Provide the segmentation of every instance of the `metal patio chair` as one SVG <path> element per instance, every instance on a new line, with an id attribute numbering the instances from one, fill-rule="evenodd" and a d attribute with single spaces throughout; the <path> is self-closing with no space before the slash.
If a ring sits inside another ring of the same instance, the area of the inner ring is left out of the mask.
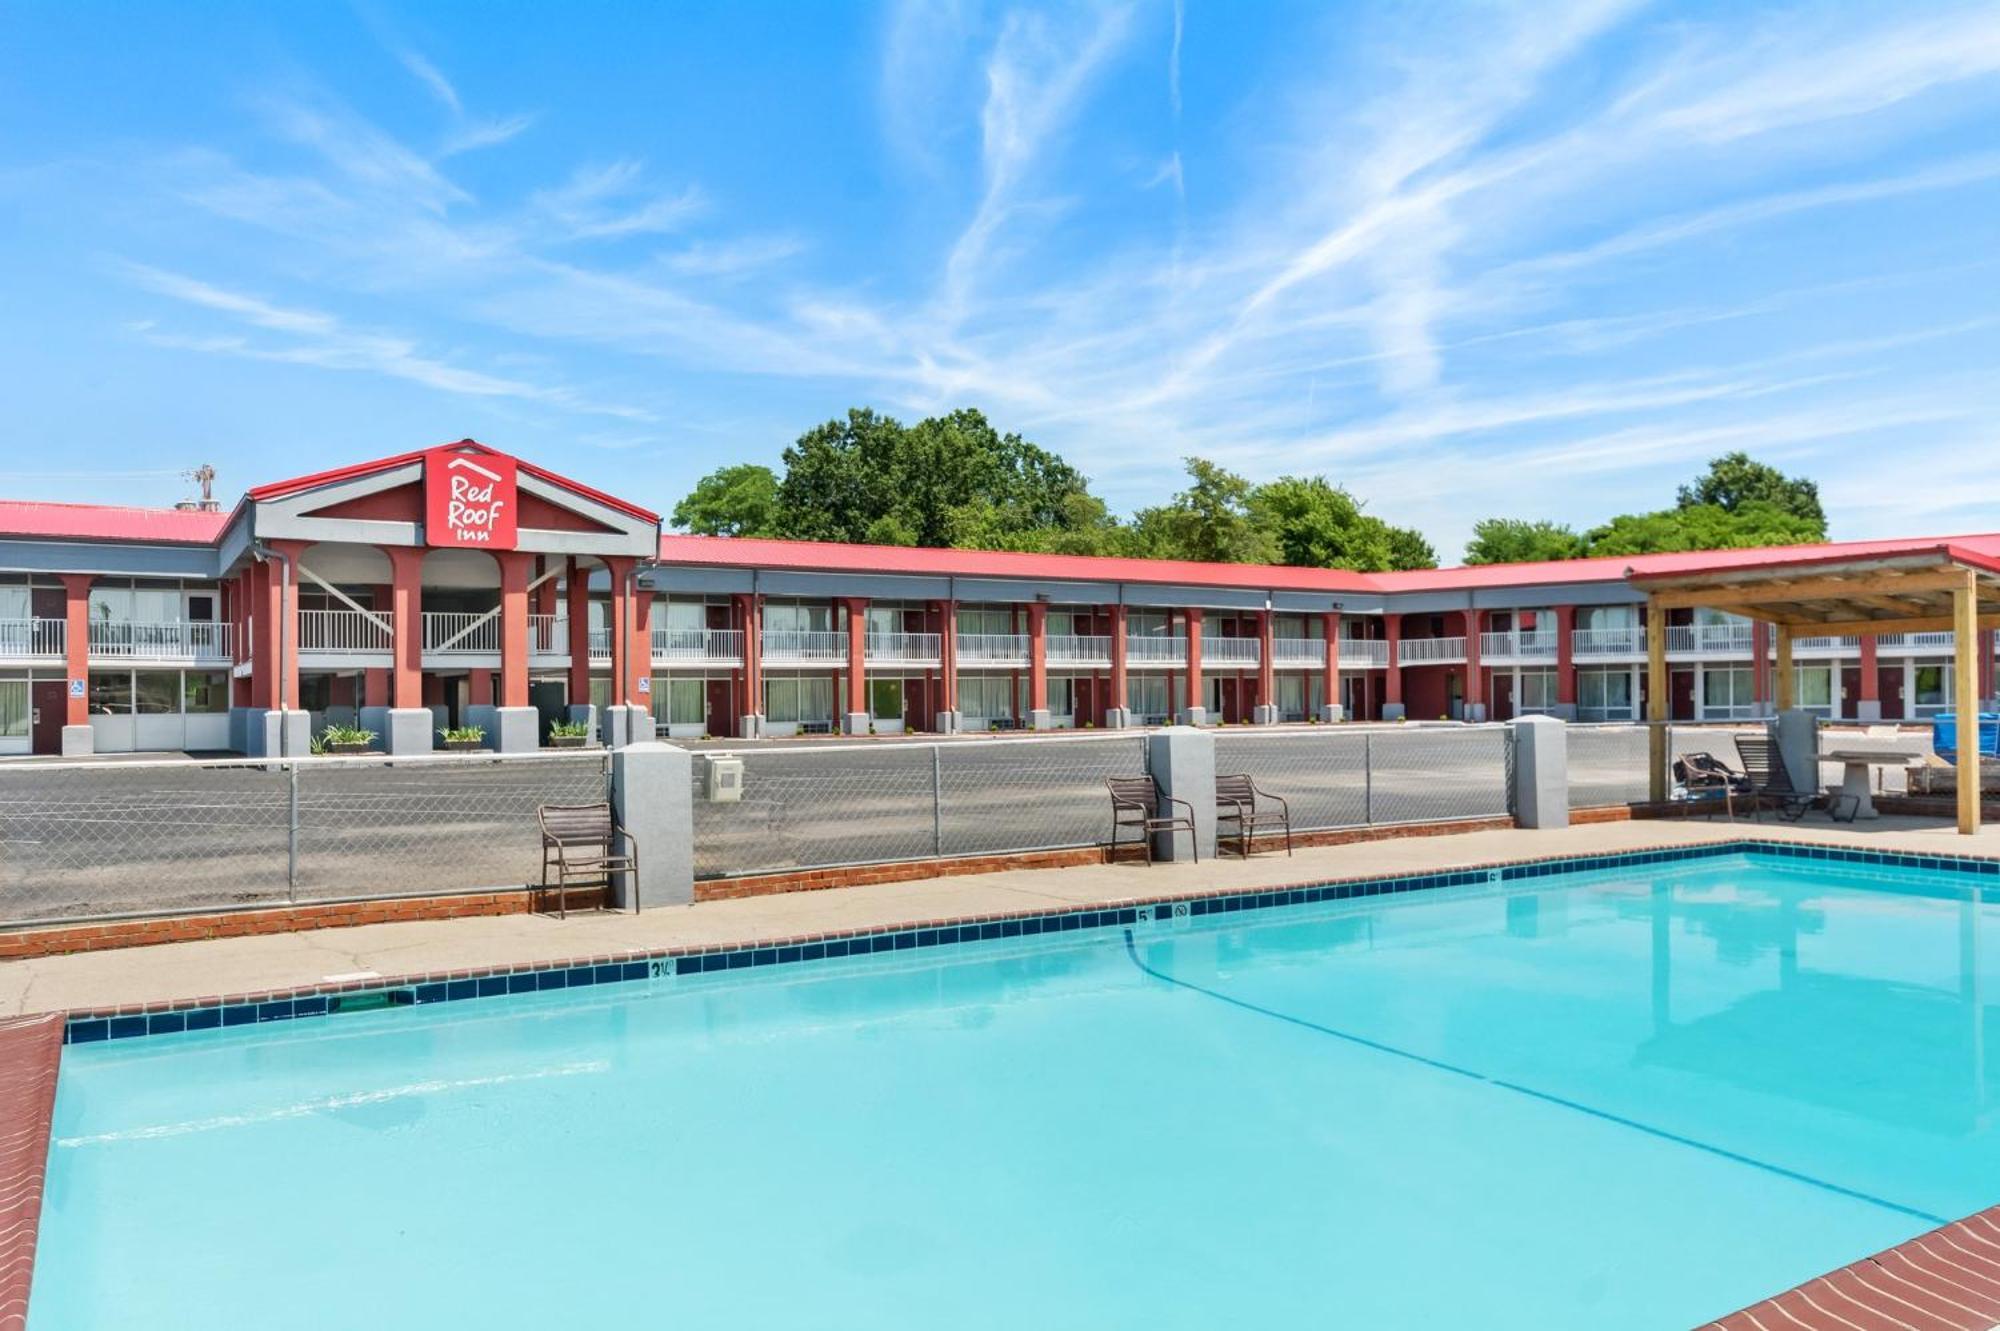
<path id="1" fill-rule="evenodd" d="M 1188 802 L 1161 795 L 1152 776 L 1105 779 L 1112 799 L 1112 827 L 1107 859 L 1113 859 L 1120 844 L 1119 832 L 1123 827 L 1139 830 L 1148 865 L 1153 862 L 1153 834 L 1158 831 L 1187 830 L 1194 847 L 1194 860 L 1198 863 L 1199 856 L 1192 807 Z M 1170 807 L 1163 814 L 1161 806 L 1178 806 L 1185 814 L 1174 814 Z"/>
<path id="2" fill-rule="evenodd" d="M 1216 777 L 1218 837 L 1222 832 L 1222 824 L 1233 823 L 1241 857 L 1249 858 L 1254 834 L 1261 826 L 1282 827 L 1286 854 L 1292 855 L 1292 835 L 1287 801 L 1257 788 L 1248 774 L 1229 774 Z"/>
<path id="3" fill-rule="evenodd" d="M 1713 793 L 1719 793 L 1721 803 L 1730 819 L 1734 818 L 1734 802 L 1737 795 L 1753 795 L 1754 787 L 1749 778 L 1712 754 L 1705 752 L 1689 752 L 1674 760 L 1673 775 L 1692 801 Z M 1712 819 L 1716 799 L 1709 797 L 1709 815 Z"/>
<path id="4" fill-rule="evenodd" d="M 536 812 L 542 839 L 542 894 L 548 895 L 550 868 L 555 869 L 559 918 L 566 918 L 568 891 L 574 886 L 604 886 L 608 898 L 614 873 L 628 873 L 631 879 L 633 912 L 639 911 L 638 851 L 636 840 L 618 824 L 609 801 L 584 805 L 541 805 Z M 620 853 L 621 842 L 629 849 Z"/>
<path id="5" fill-rule="evenodd" d="M 1770 807 L 1785 821 L 1797 822 L 1810 810 L 1826 803 L 1826 797 L 1817 791 L 1802 791 L 1793 784 L 1787 766 L 1769 735 L 1738 735 L 1737 745 L 1746 773 L 1752 783 L 1751 810 L 1753 818 L 1765 807 Z"/>

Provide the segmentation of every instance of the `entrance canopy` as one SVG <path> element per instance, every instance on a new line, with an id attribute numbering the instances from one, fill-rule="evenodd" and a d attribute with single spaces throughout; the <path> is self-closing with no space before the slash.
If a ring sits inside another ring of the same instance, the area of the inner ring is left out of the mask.
<path id="1" fill-rule="evenodd" d="M 1978 700 L 1977 647 L 1980 630 L 2000 626 L 2000 558 L 1959 544 L 1929 544 L 1872 546 L 1866 555 L 1763 552 L 1751 563 L 1739 552 L 1694 552 L 1672 569 L 1631 570 L 1631 584 L 1647 595 L 1649 690 L 1648 720 L 1654 723 L 1651 784 L 1656 801 L 1666 795 L 1666 613 L 1677 608 L 1710 608 L 1768 623 L 1774 627 L 1777 647 L 1777 703 L 1781 711 L 1791 707 L 1794 687 L 1791 644 L 1796 637 L 1954 631 L 1954 705 L 1958 718 L 1958 830 L 1970 834 L 1978 827 L 1980 780 L 1976 717 Z"/>

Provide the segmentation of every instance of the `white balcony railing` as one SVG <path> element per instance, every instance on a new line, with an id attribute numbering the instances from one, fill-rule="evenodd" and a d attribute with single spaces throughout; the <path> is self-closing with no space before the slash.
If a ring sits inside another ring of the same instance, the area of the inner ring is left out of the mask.
<path id="1" fill-rule="evenodd" d="M 865 660 L 872 662 L 936 662 L 941 660 L 941 635 L 932 633 L 869 632 L 864 641 Z"/>
<path id="2" fill-rule="evenodd" d="M 1466 641 L 1463 636 L 1402 639 L 1398 646 L 1398 664 L 1407 665 L 1463 662 L 1465 658 Z"/>
<path id="3" fill-rule="evenodd" d="M 1793 643 L 1794 654 L 1817 655 L 1831 655 L 1857 652 L 1860 644 L 1860 636 L 1808 636 L 1794 638 Z"/>
<path id="4" fill-rule="evenodd" d="M 1554 631 L 1539 630 L 1528 632 L 1491 632 L 1480 634 L 1480 648 L 1482 659 L 1553 659 L 1557 656 L 1558 640 Z"/>
<path id="5" fill-rule="evenodd" d="M 1671 655 L 1730 655 L 1749 654 L 1752 644 L 1752 627 L 1748 624 L 1671 625 L 1667 630 L 1667 652 Z"/>
<path id="6" fill-rule="evenodd" d="M 812 631 L 781 630 L 765 632 L 762 636 L 762 653 L 764 662 L 808 662 L 845 663 L 848 653 L 848 634 L 844 631 Z"/>
<path id="7" fill-rule="evenodd" d="M 1111 659 L 1112 638 L 1106 635 L 1052 635 L 1046 641 L 1047 658 L 1050 663 L 1070 666 L 1100 664 L 1108 667 Z"/>
<path id="8" fill-rule="evenodd" d="M 1203 637 L 1202 652 L 1205 664 L 1215 666 L 1244 665 L 1254 666 L 1260 663 L 1260 640 L 1253 637 L 1217 637 Z"/>
<path id="9" fill-rule="evenodd" d="M 528 617 L 528 649 L 531 656 L 552 657 L 566 657 L 569 653 L 569 621 L 566 615 L 552 614 L 533 614 Z"/>
<path id="10" fill-rule="evenodd" d="M 63 659 L 66 651 L 66 620 L 51 618 L 0 619 L 0 658 L 17 659 L 22 658 Z"/>
<path id="11" fill-rule="evenodd" d="M 393 636 L 389 629 L 368 616 L 354 610 L 302 609 L 298 611 L 299 624 L 298 649 L 301 654 L 381 653 L 391 651 Z"/>
<path id="12" fill-rule="evenodd" d="M 1575 657 L 1596 657 L 1644 655 L 1646 649 L 1646 640 L 1644 627 L 1635 626 L 1575 630 L 1572 635 L 1572 652 Z"/>
<path id="13" fill-rule="evenodd" d="M 652 652 L 654 661 L 733 664 L 742 662 L 743 635 L 740 629 L 671 629 L 659 628 L 652 631 Z"/>
<path id="14" fill-rule="evenodd" d="M 1326 641 L 1322 639 L 1277 637 L 1272 640 L 1274 666 L 1322 668 L 1325 664 Z"/>
<path id="15" fill-rule="evenodd" d="M 501 649 L 501 624 L 499 615 L 483 612 L 424 612 L 422 616 L 424 652 L 428 655 L 497 655 Z"/>
<path id="16" fill-rule="evenodd" d="M 182 621 L 93 621 L 89 625 L 89 653 L 95 657 L 189 661 L 226 661 L 230 659 L 231 626 L 225 623 Z"/>
<path id="17" fill-rule="evenodd" d="M 1344 666 L 1350 666 L 1383 668 L 1388 664 L 1388 645 L 1386 640 L 1343 637 L 1338 639 L 1339 658 Z"/>
<path id="18" fill-rule="evenodd" d="M 1126 651 L 1127 664 L 1182 664 L 1187 660 L 1187 638 L 1178 636 L 1128 635 Z"/>
<path id="19" fill-rule="evenodd" d="M 1029 639 L 1027 635 L 1015 634 L 981 634 L 961 633 L 956 636 L 956 652 L 959 663 L 969 665 L 1026 665 L 1029 659 Z"/>
<path id="20" fill-rule="evenodd" d="M 588 651 L 592 662 L 609 662 L 611 655 L 611 632 L 609 628 L 590 628 L 587 635 Z"/>

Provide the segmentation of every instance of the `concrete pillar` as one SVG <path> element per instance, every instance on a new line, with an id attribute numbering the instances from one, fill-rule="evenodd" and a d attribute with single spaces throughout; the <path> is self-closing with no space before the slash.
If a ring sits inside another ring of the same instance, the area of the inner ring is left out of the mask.
<path id="1" fill-rule="evenodd" d="M 1162 860 L 1210 859 L 1216 850 L 1215 809 L 1215 748 L 1213 734 L 1190 726 L 1170 726 L 1147 736 L 1148 768 L 1163 798 L 1162 813 L 1185 814 L 1191 809 L 1195 832 L 1192 838 L 1184 831 L 1157 833 L 1153 855 Z M 1163 802 L 1166 798 L 1184 800 L 1189 808 Z"/>
<path id="2" fill-rule="evenodd" d="M 1855 719 L 1864 722 L 1878 722 L 1882 717 L 1879 683 L 1878 644 L 1875 634 L 1862 634 L 1859 640 L 1858 674 L 1859 681 L 1855 707 Z"/>
<path id="3" fill-rule="evenodd" d="M 1823 787 L 1818 760 L 1818 719 L 1804 710 L 1795 708 L 1780 711 L 1771 725 L 1777 748 L 1795 789 L 1803 792 L 1818 791 Z"/>
<path id="4" fill-rule="evenodd" d="M 1568 827 L 1567 724 L 1555 716 L 1530 715 L 1517 718 L 1511 726 L 1514 746 L 1515 816 L 1518 827 L 1535 829 Z"/>
<path id="5" fill-rule="evenodd" d="M 864 735 L 870 733 L 871 723 L 866 674 L 866 611 L 868 603 L 865 598 L 849 598 L 844 601 L 848 635 L 847 686 L 847 704 L 843 729 L 848 735 Z"/>
<path id="6" fill-rule="evenodd" d="M 1046 730 L 1053 727 L 1053 719 L 1048 703 L 1047 640 L 1047 604 L 1040 602 L 1031 602 L 1026 605 L 1029 648 L 1029 680 L 1028 725 L 1031 730 Z"/>
<path id="7" fill-rule="evenodd" d="M 1381 716 L 1383 720 L 1403 720 L 1407 714 L 1402 698 L 1402 682 L 1399 655 L 1400 627 L 1399 617 L 1393 614 L 1384 614 L 1386 649 L 1386 668 Z"/>
<path id="8" fill-rule="evenodd" d="M 1128 617 L 1126 608 L 1122 603 L 1110 607 L 1110 671 L 1109 682 L 1110 698 L 1106 713 L 1105 726 L 1111 729 L 1122 729 L 1132 725 L 1127 667 L 1128 631 Z"/>
<path id="9" fill-rule="evenodd" d="M 1199 607 L 1191 607 L 1184 611 L 1187 628 L 1187 666 L 1185 676 L 1185 703 L 1180 720 L 1184 725 L 1199 726 L 1207 724 L 1208 720 L 1205 704 L 1205 688 L 1202 660 L 1202 645 L 1204 610 Z"/>
<path id="10" fill-rule="evenodd" d="M 1776 678 L 1771 657 L 1772 651 L 1771 625 L 1763 621 L 1753 621 L 1751 625 L 1751 650 L 1753 670 L 1753 701 L 1759 716 L 1775 715 Z M 1697 693 L 1697 708 L 1701 702 Z"/>
<path id="11" fill-rule="evenodd" d="M 614 875 L 612 898 L 620 908 L 653 909 L 691 905 L 693 898 L 693 806 L 692 753 L 671 744 L 646 740 L 618 748 L 612 756 L 612 802 L 617 820 L 637 846 L 638 873 Z"/>
<path id="12" fill-rule="evenodd" d="M 1257 621 L 1259 645 L 1258 702 L 1252 711 L 1251 719 L 1254 724 L 1274 724 L 1280 720 L 1280 710 L 1276 702 L 1275 671 L 1275 615 L 1267 608 L 1258 614 Z"/>

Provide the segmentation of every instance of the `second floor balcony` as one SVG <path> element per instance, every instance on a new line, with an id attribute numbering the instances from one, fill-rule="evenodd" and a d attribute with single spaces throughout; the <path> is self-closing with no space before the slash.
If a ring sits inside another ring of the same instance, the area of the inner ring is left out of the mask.
<path id="1" fill-rule="evenodd" d="M 767 630 L 760 636 L 763 664 L 811 664 L 842 665 L 847 661 L 849 642 L 848 634 L 844 631 L 808 630 Z"/>
<path id="2" fill-rule="evenodd" d="M 1150 635 L 1128 635 L 1126 647 L 1127 667 L 1161 667 L 1184 666 L 1187 660 L 1187 638 L 1180 636 Z"/>
<path id="3" fill-rule="evenodd" d="M 684 628 L 679 629 L 657 628 L 652 631 L 652 658 L 656 663 L 667 664 L 683 663 L 725 666 L 736 666 L 743 663 L 743 632 L 735 629 Z"/>
<path id="4" fill-rule="evenodd" d="M 941 634 L 920 632 L 871 632 L 864 639 L 864 656 L 867 664 L 942 664 Z"/>
<path id="5" fill-rule="evenodd" d="M 1363 668 L 1386 668 L 1388 660 L 1388 645 L 1386 640 L 1342 637 L 1338 641 L 1339 658 L 1344 666 Z"/>
<path id="6" fill-rule="evenodd" d="M 62 660 L 66 654 L 67 625 L 65 620 L 49 618 L 0 619 L 0 660 Z"/>
<path id="7" fill-rule="evenodd" d="M 1402 639 L 1398 646 L 1398 660 L 1400 665 L 1448 664 L 1463 663 L 1466 658 L 1466 639 L 1462 636 L 1445 636 L 1441 637 Z"/>
<path id="8" fill-rule="evenodd" d="M 1327 640 L 1318 638 L 1301 638 L 1275 637 L 1272 641 L 1272 657 L 1274 666 L 1282 668 L 1323 668 L 1325 661 Z"/>
<path id="9" fill-rule="evenodd" d="M 226 662 L 231 660 L 232 625 L 209 621 L 142 621 L 92 620 L 89 626 L 89 654 L 94 658 L 187 662 Z"/>
<path id="10" fill-rule="evenodd" d="M 1236 666 L 1258 666 L 1261 659 L 1261 641 L 1254 637 L 1228 637 L 1218 636 L 1203 638 L 1202 651 L 1204 665 L 1217 668 Z"/>
<path id="11" fill-rule="evenodd" d="M 1483 661 L 1531 661 L 1554 660 L 1558 653 L 1558 635 L 1552 630 L 1489 632 L 1480 634 L 1480 653 Z"/>

